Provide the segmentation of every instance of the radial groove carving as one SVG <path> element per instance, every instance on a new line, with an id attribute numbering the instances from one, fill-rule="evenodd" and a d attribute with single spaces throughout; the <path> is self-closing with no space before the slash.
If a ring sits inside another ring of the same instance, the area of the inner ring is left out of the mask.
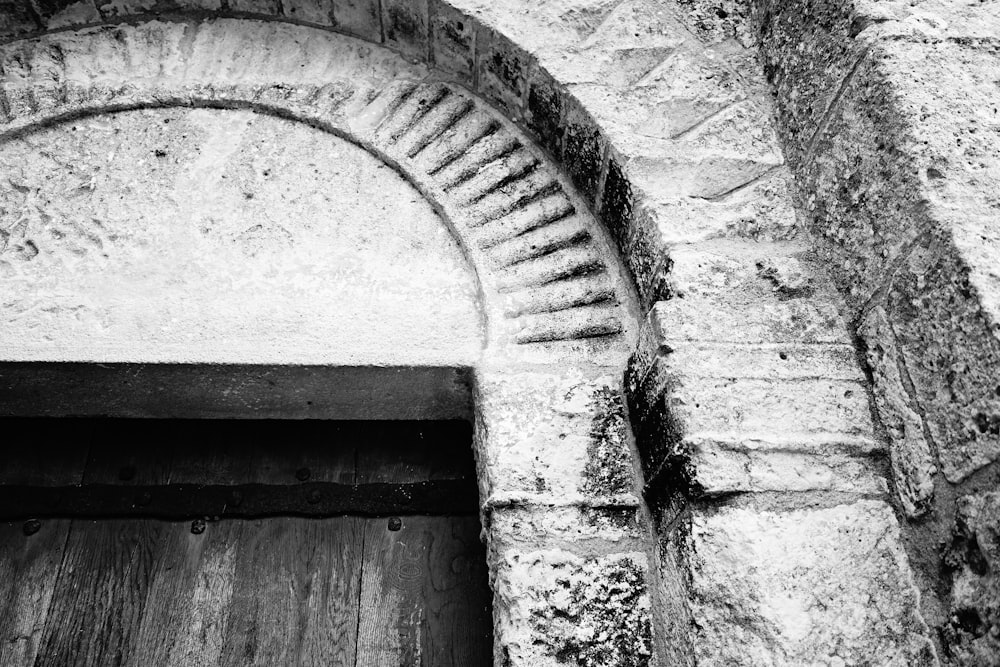
<path id="1" fill-rule="evenodd" d="M 424 70 L 340 36 L 311 31 L 293 58 L 285 47 L 294 35 L 305 35 L 303 27 L 243 23 L 237 32 L 225 20 L 192 25 L 164 23 L 97 29 L 82 39 L 73 32 L 55 33 L 0 46 L 0 69 L 5 77 L 2 100 L 5 134 L 66 118 L 121 109 L 178 105 L 250 109 L 300 121 L 351 138 L 383 158 L 414 182 L 445 216 L 480 278 L 493 340 L 534 343 L 622 334 L 623 305 L 629 298 L 605 233 L 573 192 L 565 175 L 512 124 L 462 87 L 435 79 Z M 235 65 L 246 52 L 254 54 L 251 65 Z"/>

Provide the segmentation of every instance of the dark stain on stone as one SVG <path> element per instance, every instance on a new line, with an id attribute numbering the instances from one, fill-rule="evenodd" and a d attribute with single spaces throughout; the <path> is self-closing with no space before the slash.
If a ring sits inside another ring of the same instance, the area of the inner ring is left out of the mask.
<path id="1" fill-rule="evenodd" d="M 603 143 L 599 131 L 592 126 L 580 124 L 573 124 L 566 127 L 565 134 L 563 160 L 572 178 L 575 185 L 586 200 L 591 201 L 595 200 L 603 162 Z"/>
<path id="2" fill-rule="evenodd" d="M 613 495 L 627 493 L 632 490 L 632 474 L 628 453 L 630 449 L 625 415 L 624 402 L 619 392 L 609 387 L 600 387 L 594 394 L 592 402 L 594 415 L 590 430 L 590 441 L 588 445 L 588 457 L 584 472 L 585 481 L 581 490 L 588 495 Z"/>
<path id="3" fill-rule="evenodd" d="M 4 39 L 17 36 L 21 36 L 39 31 L 43 27 L 28 2 L 15 0 L 16 1 L 0 2 L 0 39 Z"/>
<path id="4" fill-rule="evenodd" d="M 553 155 L 558 156 L 560 147 L 562 143 L 563 131 L 561 127 L 562 99 L 555 87 L 554 82 L 544 82 L 536 80 L 530 86 L 528 96 L 528 126 L 534 133 L 543 147 Z"/>
<path id="5" fill-rule="evenodd" d="M 405 5 L 393 4 L 386 8 L 387 20 L 385 27 L 385 36 L 388 41 L 411 43 L 417 43 L 426 37 L 426 30 L 424 22 L 418 14 Z"/>
<path id="6" fill-rule="evenodd" d="M 981 434 L 987 434 L 995 436 L 1000 435 L 1000 416 L 996 415 L 988 415 L 984 413 L 977 413 L 974 418 L 975 426 Z"/>
<path id="7" fill-rule="evenodd" d="M 609 160 L 601 206 L 601 217 L 621 250 L 627 253 L 632 220 L 634 200 L 631 185 L 624 173 L 623 168 L 613 158 Z"/>

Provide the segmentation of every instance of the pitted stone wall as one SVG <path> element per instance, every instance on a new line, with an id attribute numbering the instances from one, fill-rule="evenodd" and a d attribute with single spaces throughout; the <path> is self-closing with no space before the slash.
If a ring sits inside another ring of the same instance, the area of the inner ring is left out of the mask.
<path id="1" fill-rule="evenodd" d="M 384 44 L 477 92 L 532 134 L 603 222 L 636 283 L 645 323 L 622 390 L 623 347 L 631 342 L 629 295 L 616 292 L 615 318 L 519 329 L 530 332 L 500 364 L 480 367 L 477 434 L 496 606 L 498 664 L 690 664 L 932 664 L 936 661 L 887 493 L 886 440 L 869 409 L 868 384 L 857 359 L 847 310 L 796 220 L 791 179 L 771 116 L 769 87 L 756 66 L 743 5 L 735 3 L 569 0 L 546 2 L 423 1 L 149 0 L 95 4 L 84 1 L 22 4 L 5 13 L 2 29 L 10 40 L 84 24 L 200 19 L 213 14 L 301 23 L 339 30 Z M 545 248 L 569 248 L 570 266 L 587 266 L 587 255 L 576 250 L 583 238 L 556 206 L 539 210 Z M 326 94 L 320 83 L 303 95 L 274 86 L 251 102 L 298 112 Z M 660 537 L 656 550 L 649 549 L 647 516 L 626 471 L 643 465 Z M 399 110 L 448 112 L 439 86 L 416 98 L 386 97 L 390 119 Z M 533 170 L 516 151 L 494 156 L 510 169 L 492 176 L 502 189 Z M 494 298 L 494 323 L 534 313 Z M 641 456 L 634 456 L 623 407 L 625 395 Z M 614 304 L 601 287 L 585 288 L 602 305 Z M 520 251 L 505 246 L 499 251 L 501 268 Z M 508 219 L 511 231 L 522 232 L 535 223 Z M 372 144 L 380 151 L 396 143 L 393 133 Z M 544 331 L 577 331 L 560 343 Z M 480 272 L 490 284 L 497 266 L 484 263 Z M 538 303 L 561 303 L 558 292 Z M 30 113 L 42 101 L 28 96 Z"/>
<path id="2" fill-rule="evenodd" d="M 925 613 L 941 643 L 943 661 L 956 664 L 994 664 L 1000 654 L 992 564 L 990 546 L 970 547 L 996 517 L 988 496 L 1000 479 L 998 430 L 998 297 L 996 220 L 1000 182 L 996 79 L 1000 66 L 997 38 L 1000 16 L 995 3 L 925 2 L 758 2 L 753 32 L 759 36 L 764 67 L 775 88 L 783 143 L 800 185 L 801 201 L 818 250 L 847 300 L 848 316 L 863 342 L 873 377 L 876 404 L 890 440 L 895 493 L 908 522 L 906 534 L 923 588 Z M 966 546 L 948 547 L 954 539 Z"/>

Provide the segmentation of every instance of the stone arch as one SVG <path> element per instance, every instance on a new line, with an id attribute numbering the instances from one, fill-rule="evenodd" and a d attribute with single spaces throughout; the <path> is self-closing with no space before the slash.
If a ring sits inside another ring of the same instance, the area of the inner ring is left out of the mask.
<path id="1" fill-rule="evenodd" d="M 355 0 L 127 0 L 100 5 L 84 2 L 37 2 L 4 16 L 3 32 L 12 40 L 86 26 L 228 17 L 300 24 L 352 34 L 398 51 L 479 94 L 520 125 L 560 164 L 608 230 L 633 278 L 645 318 L 622 391 L 619 373 L 635 332 L 560 342 L 518 346 L 537 366 L 511 374 L 485 364 L 478 373 L 478 437 L 497 598 L 498 654 L 509 664 L 554 664 L 574 657 L 583 664 L 649 664 L 650 620 L 657 618 L 657 655 L 677 664 L 851 662 L 882 654 L 907 663 L 934 662 L 881 469 L 887 446 L 869 415 L 866 383 L 838 296 L 795 221 L 791 180 L 773 129 L 765 81 L 748 67 L 748 51 L 715 39 L 714 28 L 687 24 L 657 2 L 553 3 L 559 17 L 522 2 Z M 625 395 L 650 496 L 668 499 L 654 510 L 659 533 L 655 549 L 647 537 L 648 520 L 632 484 Z M 627 598 L 603 605 L 609 581 L 629 581 Z M 567 618 L 608 639 L 585 642 L 565 628 Z M 563 462 L 571 451 L 586 472 L 575 480 Z M 576 360 L 557 373 L 545 365 Z M 293 99 L 295 95 L 277 88 L 269 95 Z M 44 106 L 46 100 L 28 99 L 27 108 Z"/>
<path id="2" fill-rule="evenodd" d="M 305 123 L 353 141 L 397 169 L 426 196 L 447 220 L 473 266 L 486 296 L 491 344 L 500 346 L 594 339 L 620 339 L 625 332 L 632 301 L 606 237 L 564 176 L 552 167 L 515 126 L 456 85 L 437 79 L 425 69 L 400 62 L 371 64 L 363 43 L 285 24 L 254 24 L 222 20 L 203 24 L 157 23 L 89 29 L 85 34 L 61 32 L 5 47 L 6 95 L 4 137 L 73 116 L 155 106 L 242 107 Z M 237 61 L 254 45 L 255 60 L 236 73 L 216 66 Z M 297 56 L 289 58 L 284 46 L 297 35 L 303 38 Z M 364 76 L 365 67 L 384 68 L 376 77 Z"/>
<path id="3" fill-rule="evenodd" d="M 623 362 L 637 335 L 635 299 L 608 236 L 567 178 L 517 126 L 469 91 L 385 50 L 348 37 L 286 22 L 261 22 L 243 17 L 190 22 L 151 20 L 52 32 L 3 44 L 3 138 L 24 136 L 41 127 L 95 114 L 178 107 L 251 110 L 303 123 L 357 143 L 404 175 L 450 224 L 477 273 L 490 322 L 489 343 L 480 358 L 468 362 L 475 367 L 476 448 L 495 597 L 498 659 L 519 660 L 579 653 L 582 659 L 649 661 L 651 653 L 649 538 L 638 488 L 621 384 Z M 553 615 L 552 596 L 564 591 L 574 603 L 573 617 L 596 628 L 602 639 L 577 647 L 574 629 Z M 610 599 L 607 591 L 627 579 L 629 588 Z"/>

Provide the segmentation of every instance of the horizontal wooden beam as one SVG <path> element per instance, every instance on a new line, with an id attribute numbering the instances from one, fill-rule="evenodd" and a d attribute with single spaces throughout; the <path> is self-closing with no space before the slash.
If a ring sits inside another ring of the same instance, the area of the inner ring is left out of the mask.
<path id="1" fill-rule="evenodd" d="M 327 517 L 349 515 L 373 516 L 474 514 L 478 512 L 478 489 L 474 479 L 450 479 L 410 483 L 373 483 L 356 485 L 321 482 L 308 482 L 291 485 L 256 484 L 224 485 L 196 485 L 188 484 L 140 485 L 90 484 L 78 486 L 49 487 L 16 485 L 0 486 L 0 520 L 21 520 L 46 517 L 89 517 L 93 518 L 136 517 L 170 519 L 223 518 L 251 518 L 273 516 Z"/>

